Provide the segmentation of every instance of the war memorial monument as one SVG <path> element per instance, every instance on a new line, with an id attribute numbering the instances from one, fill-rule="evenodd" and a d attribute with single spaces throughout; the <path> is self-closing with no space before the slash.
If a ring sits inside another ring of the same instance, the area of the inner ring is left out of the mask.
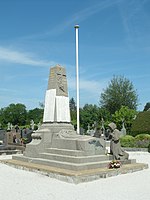
<path id="1" fill-rule="evenodd" d="M 3 161 L 7 164 L 23 169 L 27 169 L 31 171 L 37 171 L 41 173 L 67 182 L 76 183 L 85 182 L 116 175 L 121 174 L 132 172 L 143 169 L 148 168 L 147 164 L 140 163 L 136 163 L 136 160 L 126 157 L 122 157 L 121 160 L 122 166 L 117 169 L 108 169 L 108 165 L 113 159 L 113 155 L 108 154 L 105 143 L 106 143 L 103 137 L 98 138 L 90 136 L 79 135 L 74 129 L 73 125 L 71 124 L 68 92 L 66 71 L 65 68 L 59 65 L 56 65 L 50 69 L 50 73 L 49 77 L 48 86 L 45 97 L 45 106 L 44 111 L 43 122 L 39 130 L 38 130 L 32 134 L 32 139 L 31 143 L 27 144 L 24 153 L 20 155 L 14 155 L 11 160 Z"/>

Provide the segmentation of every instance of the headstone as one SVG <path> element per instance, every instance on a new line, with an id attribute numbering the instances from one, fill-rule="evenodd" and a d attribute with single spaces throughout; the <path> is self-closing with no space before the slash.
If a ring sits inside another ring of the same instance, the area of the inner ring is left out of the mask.
<path id="1" fill-rule="evenodd" d="M 102 117 L 101 124 L 101 130 L 102 136 L 105 136 L 105 130 L 104 123 L 104 119 Z"/>
<path id="2" fill-rule="evenodd" d="M 14 129 L 13 128 L 12 122 L 10 125 L 10 130 Z"/>
<path id="3" fill-rule="evenodd" d="M 30 126 L 33 131 L 34 129 L 34 127 L 35 125 L 33 120 L 30 121 Z"/>
<path id="4" fill-rule="evenodd" d="M 2 129 L 0 129 L 0 144 L 4 144 L 5 142 L 5 135 L 6 131 Z"/>
<path id="5" fill-rule="evenodd" d="M 12 123 L 8 122 L 7 127 L 7 131 L 11 131 L 11 124 Z"/>
<path id="6" fill-rule="evenodd" d="M 122 125 L 121 134 L 120 132 L 121 136 L 125 136 L 126 134 L 126 129 L 124 124 L 124 120 L 122 123 Z"/>
<path id="7" fill-rule="evenodd" d="M 19 126 L 17 125 L 16 124 L 15 129 L 16 133 L 19 132 Z"/>
<path id="8" fill-rule="evenodd" d="M 6 134 L 6 138 L 7 144 L 13 144 L 13 136 L 12 132 L 8 131 Z"/>
<path id="9" fill-rule="evenodd" d="M 38 130 L 39 130 L 41 126 L 41 122 L 39 122 L 37 126 L 38 126 Z"/>
<path id="10" fill-rule="evenodd" d="M 88 124 L 88 127 L 87 134 L 90 135 L 90 124 Z"/>

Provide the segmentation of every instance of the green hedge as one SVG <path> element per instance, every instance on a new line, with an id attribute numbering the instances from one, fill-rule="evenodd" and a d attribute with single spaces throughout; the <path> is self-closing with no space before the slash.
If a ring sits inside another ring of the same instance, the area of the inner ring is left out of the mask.
<path id="1" fill-rule="evenodd" d="M 148 151 L 150 154 L 150 143 L 148 147 Z"/>
<path id="2" fill-rule="evenodd" d="M 150 111 L 143 111 L 145 112 L 140 112 L 137 116 L 135 120 L 133 121 L 131 129 L 131 135 L 134 136 L 135 136 L 142 133 L 143 134 L 150 134 Z"/>
<path id="3" fill-rule="evenodd" d="M 135 147 L 142 148 L 148 148 L 148 147 L 150 143 L 150 135 L 148 134 L 140 134 L 136 136 L 135 139 Z"/>
<path id="4" fill-rule="evenodd" d="M 128 135 L 124 136 L 120 138 L 120 142 L 122 147 L 129 147 L 134 148 L 132 147 L 141 148 L 149 148 L 149 152 L 150 150 L 150 135 L 148 134 L 140 134 L 135 137 Z"/>
<path id="5" fill-rule="evenodd" d="M 135 138 L 133 136 L 127 135 L 125 136 L 124 136 L 120 138 L 120 142 L 122 147 L 135 147 Z"/>

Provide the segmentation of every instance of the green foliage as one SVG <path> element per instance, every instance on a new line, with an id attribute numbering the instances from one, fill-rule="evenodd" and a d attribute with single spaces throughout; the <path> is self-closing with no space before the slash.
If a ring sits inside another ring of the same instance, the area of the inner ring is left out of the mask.
<path id="1" fill-rule="evenodd" d="M 0 121 L 3 125 L 8 123 L 9 122 L 13 124 L 14 125 L 18 124 L 19 125 L 25 125 L 26 121 L 26 114 L 27 116 L 26 106 L 22 104 L 18 104 L 20 103 L 16 104 L 11 104 L 7 107 L 1 109 L 0 112 Z"/>
<path id="2" fill-rule="evenodd" d="M 90 104 L 84 104 L 86 105 L 82 108 L 84 109 L 80 109 L 80 123 L 85 130 L 87 130 L 88 126 L 88 124 L 90 125 L 94 124 L 95 120 L 97 123 L 100 119 L 99 118 L 99 110 L 98 106 Z"/>
<path id="3" fill-rule="evenodd" d="M 135 139 L 135 147 L 142 148 L 148 148 L 148 147 L 150 143 L 150 135 L 148 134 L 140 134 L 136 136 Z"/>
<path id="4" fill-rule="evenodd" d="M 149 145 L 150 147 L 150 135 L 148 134 L 140 134 L 135 137 L 131 136 L 132 135 L 127 135 L 120 138 L 121 146 L 124 147 L 129 147 L 144 148 L 150 148 Z"/>
<path id="5" fill-rule="evenodd" d="M 143 111 L 148 111 L 146 110 L 150 109 L 150 102 L 146 103 L 146 104 Z"/>
<path id="6" fill-rule="evenodd" d="M 105 125 L 107 125 L 112 121 L 112 117 L 108 110 L 104 108 L 99 108 L 99 113 L 98 117 L 100 121 L 101 121 L 103 117 Z"/>
<path id="7" fill-rule="evenodd" d="M 75 101 L 73 97 L 72 97 L 69 102 L 69 103 L 70 110 L 71 122 L 75 129 L 76 131 L 77 125 L 77 110 Z"/>
<path id="8" fill-rule="evenodd" d="M 30 124 L 31 119 L 32 120 L 37 124 L 42 121 L 43 117 L 43 112 L 45 111 L 41 108 L 34 108 L 36 109 L 29 110 L 27 114 L 27 124 Z"/>
<path id="9" fill-rule="evenodd" d="M 77 123 L 77 115 L 76 104 L 74 98 L 71 98 L 69 102 L 70 109 L 71 121 L 76 131 Z"/>
<path id="10" fill-rule="evenodd" d="M 139 141 L 142 140 L 150 140 L 150 135 L 148 134 L 140 134 L 136 136 L 135 135 L 135 140 Z"/>
<path id="11" fill-rule="evenodd" d="M 135 90 L 134 89 L 132 82 L 122 76 L 114 76 L 112 80 L 110 82 L 108 86 L 101 95 L 100 98 L 100 106 L 107 109 L 111 114 L 113 114 L 118 110 L 120 110 L 121 106 L 126 106 L 130 109 L 136 110 L 138 97 Z"/>
<path id="12" fill-rule="evenodd" d="M 129 135 L 126 135 L 120 138 L 120 142 L 122 147 L 135 147 L 135 138 L 134 137 Z"/>
<path id="13" fill-rule="evenodd" d="M 76 104 L 74 98 L 71 98 L 69 102 L 70 109 L 71 111 L 75 111 L 76 109 Z"/>
<path id="14" fill-rule="evenodd" d="M 148 151 L 150 154 L 150 143 L 148 146 Z"/>
<path id="15" fill-rule="evenodd" d="M 122 128 L 122 124 L 124 120 L 124 122 L 125 126 L 128 133 L 130 132 L 131 126 L 135 116 L 137 113 L 138 112 L 132 109 L 130 109 L 126 106 L 121 106 L 120 110 L 116 111 L 115 114 L 112 115 L 112 118 L 115 123 L 116 123 L 118 128 L 120 129 Z"/>
<path id="16" fill-rule="evenodd" d="M 135 136 L 142 133 L 145 134 L 150 134 L 150 111 L 146 111 L 142 112 L 139 112 L 135 120 L 133 121 L 131 129 L 131 135 L 134 136 Z"/>
<path id="17" fill-rule="evenodd" d="M 43 115 L 43 111 L 45 111 L 41 108 L 36 108 L 32 110 L 27 111 L 26 108 L 27 107 L 23 104 L 19 104 L 19 103 L 17 104 L 11 104 L 7 107 L 3 108 L 0 109 L 0 122 L 2 125 L 2 127 L 6 129 L 7 127 L 8 122 L 9 122 L 14 125 L 18 124 L 20 128 L 21 127 L 25 127 L 23 126 L 30 127 L 30 122 L 32 118 L 36 124 L 37 124 L 42 121 Z"/>

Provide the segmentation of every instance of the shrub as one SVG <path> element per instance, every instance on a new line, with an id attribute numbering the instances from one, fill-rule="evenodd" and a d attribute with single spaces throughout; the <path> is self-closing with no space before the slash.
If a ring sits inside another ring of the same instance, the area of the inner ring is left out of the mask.
<path id="1" fill-rule="evenodd" d="M 137 116 L 135 120 L 133 121 L 131 129 L 131 135 L 134 136 L 135 136 L 142 133 L 146 134 L 150 134 L 150 111 L 143 111 L 145 112 L 140 112 Z"/>
<path id="2" fill-rule="evenodd" d="M 129 135 L 126 135 L 120 138 L 120 142 L 122 147 L 134 147 L 135 145 L 135 138 L 134 137 Z"/>
<path id="3" fill-rule="evenodd" d="M 135 139 L 135 147 L 140 148 L 148 148 L 148 147 L 150 144 L 150 135 L 148 134 L 140 134 L 136 136 Z"/>
<path id="4" fill-rule="evenodd" d="M 148 151 L 150 154 L 150 143 L 148 146 Z"/>

